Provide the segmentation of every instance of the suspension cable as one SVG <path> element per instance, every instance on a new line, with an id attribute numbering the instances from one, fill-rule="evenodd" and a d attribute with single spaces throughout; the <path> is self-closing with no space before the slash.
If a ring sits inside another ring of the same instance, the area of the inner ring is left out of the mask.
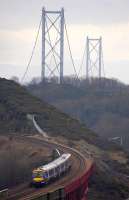
<path id="1" fill-rule="evenodd" d="M 81 62 L 78 73 L 78 78 L 79 76 L 81 71 L 84 61 L 86 53 L 86 46 L 85 46 L 82 58 Z"/>
<path id="2" fill-rule="evenodd" d="M 68 45 L 68 47 L 70 55 L 71 60 L 73 67 L 75 73 L 78 80 L 79 80 L 78 76 L 75 65 L 72 53 L 69 39 L 68 34 L 66 23 L 64 23 L 65 27 L 66 37 Z"/>
<path id="3" fill-rule="evenodd" d="M 104 61 L 103 50 L 102 51 L 102 64 L 104 77 L 106 78 L 106 74 L 104 65 Z"/>
<path id="4" fill-rule="evenodd" d="M 22 83 L 28 71 L 33 57 L 34 53 L 37 43 L 38 39 L 41 26 L 42 21 L 42 17 L 41 19 L 38 27 L 38 29 L 35 40 L 33 48 L 31 54 L 30 58 L 28 63 L 24 74 L 21 80 Z"/>

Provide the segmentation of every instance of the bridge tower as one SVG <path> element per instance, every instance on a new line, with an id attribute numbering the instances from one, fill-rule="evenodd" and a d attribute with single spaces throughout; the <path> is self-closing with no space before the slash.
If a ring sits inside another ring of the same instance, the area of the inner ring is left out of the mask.
<path id="1" fill-rule="evenodd" d="M 103 62 L 102 57 L 102 37 L 98 38 L 94 38 L 90 39 L 91 38 L 87 37 L 86 42 L 86 79 L 89 79 L 91 77 L 99 77 L 101 80 L 102 72 L 102 60 Z"/>
<path id="2" fill-rule="evenodd" d="M 64 54 L 64 11 L 63 7 L 60 11 L 46 11 L 44 7 L 42 10 L 42 68 L 41 77 L 43 81 L 46 77 L 49 78 L 56 75 L 59 76 L 59 82 L 62 83 L 63 83 L 63 74 Z"/>

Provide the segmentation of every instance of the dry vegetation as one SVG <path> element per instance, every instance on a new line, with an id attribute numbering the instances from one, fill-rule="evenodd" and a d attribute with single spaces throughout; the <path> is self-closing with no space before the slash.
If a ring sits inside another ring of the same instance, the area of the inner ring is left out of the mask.
<path id="1" fill-rule="evenodd" d="M 51 151 L 48 149 L 44 147 L 40 148 L 39 147 L 24 140 L 25 141 L 17 140 L 10 136 L 9 137 L 5 136 L 0 136 L 0 189 L 2 189 L 8 187 L 12 187 L 25 181 L 31 180 L 31 173 L 33 168 L 38 166 L 47 162 L 51 159 Z"/>
<path id="2" fill-rule="evenodd" d="M 90 81 L 83 79 L 79 82 L 74 78 L 70 77 L 65 77 L 64 81 L 65 83 L 61 85 L 57 84 L 56 85 L 56 81 L 51 83 L 40 83 L 36 84 L 33 80 L 28 86 L 28 90 L 33 94 L 41 99 L 46 101 L 46 102 L 50 103 L 62 111 L 77 119 L 99 135 L 108 138 L 119 136 L 123 136 L 124 147 L 129 148 L 129 102 L 129 86 L 122 83 L 116 80 L 103 78 L 100 83 L 100 79 L 91 79 Z M 120 144 L 120 140 L 116 140 L 117 143 Z"/>

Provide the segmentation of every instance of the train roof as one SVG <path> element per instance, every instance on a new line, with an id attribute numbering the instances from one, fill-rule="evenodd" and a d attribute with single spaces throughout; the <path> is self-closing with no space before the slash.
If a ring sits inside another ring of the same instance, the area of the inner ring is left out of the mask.
<path id="1" fill-rule="evenodd" d="M 60 165 L 66 161 L 70 158 L 71 154 L 67 153 L 68 154 L 62 154 L 60 157 L 53 161 L 48 164 L 47 164 L 43 166 L 39 167 L 39 169 L 46 171 L 47 171 L 56 167 Z"/>

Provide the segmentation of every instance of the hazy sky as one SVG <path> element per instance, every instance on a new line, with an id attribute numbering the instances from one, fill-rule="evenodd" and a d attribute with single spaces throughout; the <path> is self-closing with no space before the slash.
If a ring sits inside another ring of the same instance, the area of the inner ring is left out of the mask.
<path id="1" fill-rule="evenodd" d="M 75 0 L 27 0 L 0 0 L 0 76 L 10 77 L 14 75 L 21 77 L 23 74 L 30 56 L 35 36 L 40 19 L 42 6 L 45 6 L 47 10 L 60 10 L 60 8 L 64 6 L 65 12 L 66 23 L 68 24 L 68 29 L 71 46 L 74 58 L 78 67 L 79 65 L 85 44 L 85 40 L 87 35 L 90 37 L 97 37 L 102 36 L 103 40 L 103 52 L 104 56 L 105 70 L 107 77 L 112 77 L 117 78 L 129 84 L 129 77 L 128 79 L 129 69 L 129 0 Z M 35 55 L 33 59 L 31 68 L 27 77 L 28 79 L 34 75 L 39 76 L 41 69 L 40 64 L 41 55 L 40 48 L 41 46 L 39 37 L 38 44 Z M 65 72 L 68 73 L 72 71 L 69 59 L 67 57 L 67 51 L 65 48 Z"/>

